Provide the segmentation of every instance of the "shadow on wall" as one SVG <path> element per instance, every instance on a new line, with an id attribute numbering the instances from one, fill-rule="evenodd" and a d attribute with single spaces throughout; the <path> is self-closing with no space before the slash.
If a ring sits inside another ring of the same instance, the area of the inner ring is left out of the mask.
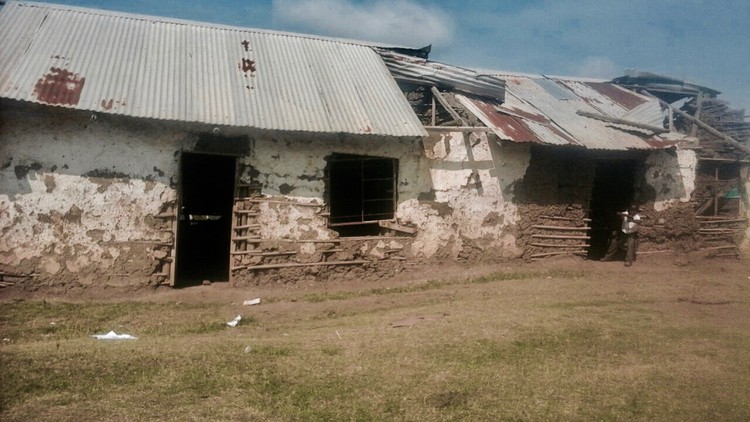
<path id="1" fill-rule="evenodd" d="M 515 185 L 516 202 L 523 204 L 533 204 L 541 206 L 567 204 L 576 204 L 588 210 L 593 185 L 594 167 L 594 160 L 582 149 L 576 149 L 535 145 L 531 147 L 529 164 L 523 179 Z"/>

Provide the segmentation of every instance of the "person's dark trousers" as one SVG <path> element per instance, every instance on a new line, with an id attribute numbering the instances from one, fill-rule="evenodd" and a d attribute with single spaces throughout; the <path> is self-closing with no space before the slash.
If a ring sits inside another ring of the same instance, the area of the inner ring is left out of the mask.
<path id="1" fill-rule="evenodd" d="M 623 246 L 621 236 L 624 234 L 616 232 L 613 232 L 608 240 L 608 247 L 606 252 L 604 256 L 600 261 L 610 261 L 614 260 L 616 256 Z"/>
<path id="2" fill-rule="evenodd" d="M 626 250 L 625 265 L 630 266 L 636 260 L 637 246 L 638 241 L 637 237 L 637 233 L 631 233 L 629 234 L 625 234 L 625 246 Z"/>

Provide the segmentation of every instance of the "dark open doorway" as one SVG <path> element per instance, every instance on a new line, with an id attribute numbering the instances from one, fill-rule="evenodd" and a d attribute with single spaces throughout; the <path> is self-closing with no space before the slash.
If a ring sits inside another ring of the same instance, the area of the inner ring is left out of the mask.
<path id="1" fill-rule="evenodd" d="M 217 281 L 227 281 L 229 277 L 229 261 L 232 205 L 234 192 L 236 157 L 232 156 L 189 153 L 183 153 L 181 157 L 180 170 L 180 208 L 177 239 L 177 251 L 175 271 L 175 286 L 181 287 L 199 284 L 204 280 Z"/>
<path id="2" fill-rule="evenodd" d="M 603 159 L 595 161 L 594 180 L 590 208 L 591 228 L 591 236 L 588 257 L 592 259 L 601 259 L 605 254 L 607 249 L 608 241 L 613 230 L 617 230 L 621 224 L 620 220 L 615 213 L 625 211 L 634 199 L 635 175 L 637 164 L 637 160 L 613 159 Z"/>

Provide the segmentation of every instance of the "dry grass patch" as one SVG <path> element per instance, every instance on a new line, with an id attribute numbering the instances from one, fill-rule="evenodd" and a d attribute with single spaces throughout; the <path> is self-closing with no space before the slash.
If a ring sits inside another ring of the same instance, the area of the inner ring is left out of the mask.
<path id="1" fill-rule="evenodd" d="M 664 266 L 640 267 L 637 281 L 630 273 L 609 271 L 610 267 L 591 265 L 581 268 L 525 269 L 383 287 L 272 297 L 256 308 L 210 300 L 197 304 L 132 302 L 117 303 L 20 301 L 0 303 L 0 365 L 0 420 L 268 420 L 273 421 L 392 420 L 424 421 L 472 420 L 750 420 L 750 326 L 750 310 L 744 281 L 730 275 L 712 279 L 715 294 L 731 301 L 723 306 L 698 305 L 676 300 L 695 279 L 670 279 Z M 109 342 L 93 340 L 90 335 L 111 330 L 137 335 L 139 340 Z M 239 312 L 244 318 L 236 329 L 223 324 Z"/>

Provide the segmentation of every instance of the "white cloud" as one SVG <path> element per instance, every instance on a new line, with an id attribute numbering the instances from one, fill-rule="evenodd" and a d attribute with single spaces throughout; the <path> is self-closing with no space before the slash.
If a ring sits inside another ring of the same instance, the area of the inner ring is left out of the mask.
<path id="1" fill-rule="evenodd" d="M 421 47 L 429 44 L 445 46 L 452 42 L 454 31 L 454 23 L 450 16 L 438 8 L 425 6 L 414 1 L 380 0 L 357 2 L 350 0 L 274 0 L 273 5 L 274 20 L 293 31 L 310 32 L 320 35 L 366 40 L 412 47 Z"/>

